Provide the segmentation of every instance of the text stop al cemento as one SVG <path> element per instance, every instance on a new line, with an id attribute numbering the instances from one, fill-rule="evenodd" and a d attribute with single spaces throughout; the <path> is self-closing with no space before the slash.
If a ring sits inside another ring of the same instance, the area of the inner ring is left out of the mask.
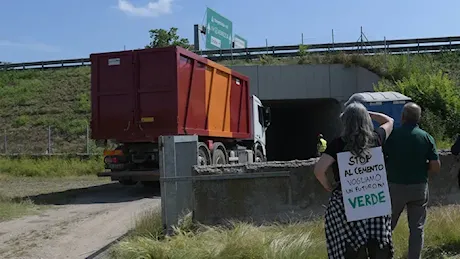
<path id="1" fill-rule="evenodd" d="M 370 155 L 363 157 L 357 157 L 348 152 L 342 152 L 337 155 L 340 176 L 346 214 L 348 221 L 354 221 L 362 219 L 386 215 L 391 214 L 391 203 L 388 186 L 386 171 L 381 147 L 370 148 Z"/>

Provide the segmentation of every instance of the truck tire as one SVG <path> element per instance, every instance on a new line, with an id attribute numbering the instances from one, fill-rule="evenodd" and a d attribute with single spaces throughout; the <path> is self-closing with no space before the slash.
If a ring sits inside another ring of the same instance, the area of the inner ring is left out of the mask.
<path id="1" fill-rule="evenodd" d="M 123 185 L 128 186 L 136 185 L 137 183 L 137 181 L 134 181 L 130 179 L 127 179 L 123 180 L 119 180 L 119 183 Z"/>
<path id="2" fill-rule="evenodd" d="M 200 142 L 198 145 L 198 165 L 210 165 L 211 163 L 211 154 L 208 148 L 204 143 Z"/>
<path id="3" fill-rule="evenodd" d="M 260 148 L 257 148 L 255 152 L 254 161 L 257 162 L 265 162 L 266 160 L 265 155 L 264 157 L 263 153 Z"/>
<path id="4" fill-rule="evenodd" d="M 223 150 L 218 148 L 213 150 L 213 165 L 220 165 L 227 164 L 227 159 Z"/>

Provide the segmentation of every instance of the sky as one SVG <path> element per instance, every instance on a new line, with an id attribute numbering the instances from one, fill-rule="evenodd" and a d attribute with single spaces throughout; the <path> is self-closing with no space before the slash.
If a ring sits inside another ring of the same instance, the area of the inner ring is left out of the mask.
<path id="1" fill-rule="evenodd" d="M 303 36 L 305 44 L 331 42 L 333 29 L 335 42 L 358 41 L 361 25 L 368 40 L 396 39 L 453 36 L 460 35 L 459 21 L 460 0 L 388 0 L 384 1 L 372 0 L 283 0 L 129 0 L 0 0 L 0 61 L 9 62 L 24 62 L 81 58 L 86 58 L 92 53 L 106 52 L 140 48 L 149 43 L 149 29 L 177 27 L 179 35 L 193 41 L 193 25 L 205 23 L 206 6 L 211 8 L 233 22 L 233 32 L 247 39 L 249 47 L 265 46 L 282 45 L 300 44 Z"/>

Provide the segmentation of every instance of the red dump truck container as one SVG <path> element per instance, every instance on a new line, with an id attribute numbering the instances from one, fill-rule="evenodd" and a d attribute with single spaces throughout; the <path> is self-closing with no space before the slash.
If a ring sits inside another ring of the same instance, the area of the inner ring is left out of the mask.
<path id="1" fill-rule="evenodd" d="M 106 151 L 104 160 L 107 171 L 98 176 L 110 176 L 124 184 L 132 184 L 138 181 L 150 181 L 158 179 L 158 155 L 158 136 L 163 135 L 199 135 L 199 163 L 203 165 L 241 162 L 242 154 L 252 151 L 256 161 L 265 160 L 265 131 L 269 124 L 269 110 L 265 109 L 258 98 L 249 94 L 249 78 L 228 68 L 180 47 L 166 47 L 140 50 L 91 54 L 91 99 L 92 103 L 91 124 L 91 137 L 96 140 L 114 140 L 120 144 L 114 151 Z"/>
<path id="2" fill-rule="evenodd" d="M 179 47 L 170 47 L 96 54 L 91 54 L 92 134 L 93 139 L 114 139 L 121 142 L 149 142 L 156 141 L 159 135 L 171 135 L 194 134 L 202 136 L 235 138 L 246 139 L 251 138 L 250 123 L 250 102 L 248 78 L 228 68 Z"/>

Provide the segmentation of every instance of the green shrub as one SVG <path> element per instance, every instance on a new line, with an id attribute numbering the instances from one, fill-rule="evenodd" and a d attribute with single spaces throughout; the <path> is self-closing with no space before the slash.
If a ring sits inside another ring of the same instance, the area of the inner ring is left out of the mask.
<path id="1" fill-rule="evenodd" d="M 440 71 L 428 72 L 419 69 L 414 70 L 406 77 L 393 83 L 387 80 L 381 81 L 375 89 L 379 91 L 396 91 L 410 97 L 423 108 L 424 112 L 422 126 L 428 130 L 432 135 L 438 138 L 451 137 L 460 131 L 460 93 L 458 88 L 455 84 L 453 80 Z"/>

